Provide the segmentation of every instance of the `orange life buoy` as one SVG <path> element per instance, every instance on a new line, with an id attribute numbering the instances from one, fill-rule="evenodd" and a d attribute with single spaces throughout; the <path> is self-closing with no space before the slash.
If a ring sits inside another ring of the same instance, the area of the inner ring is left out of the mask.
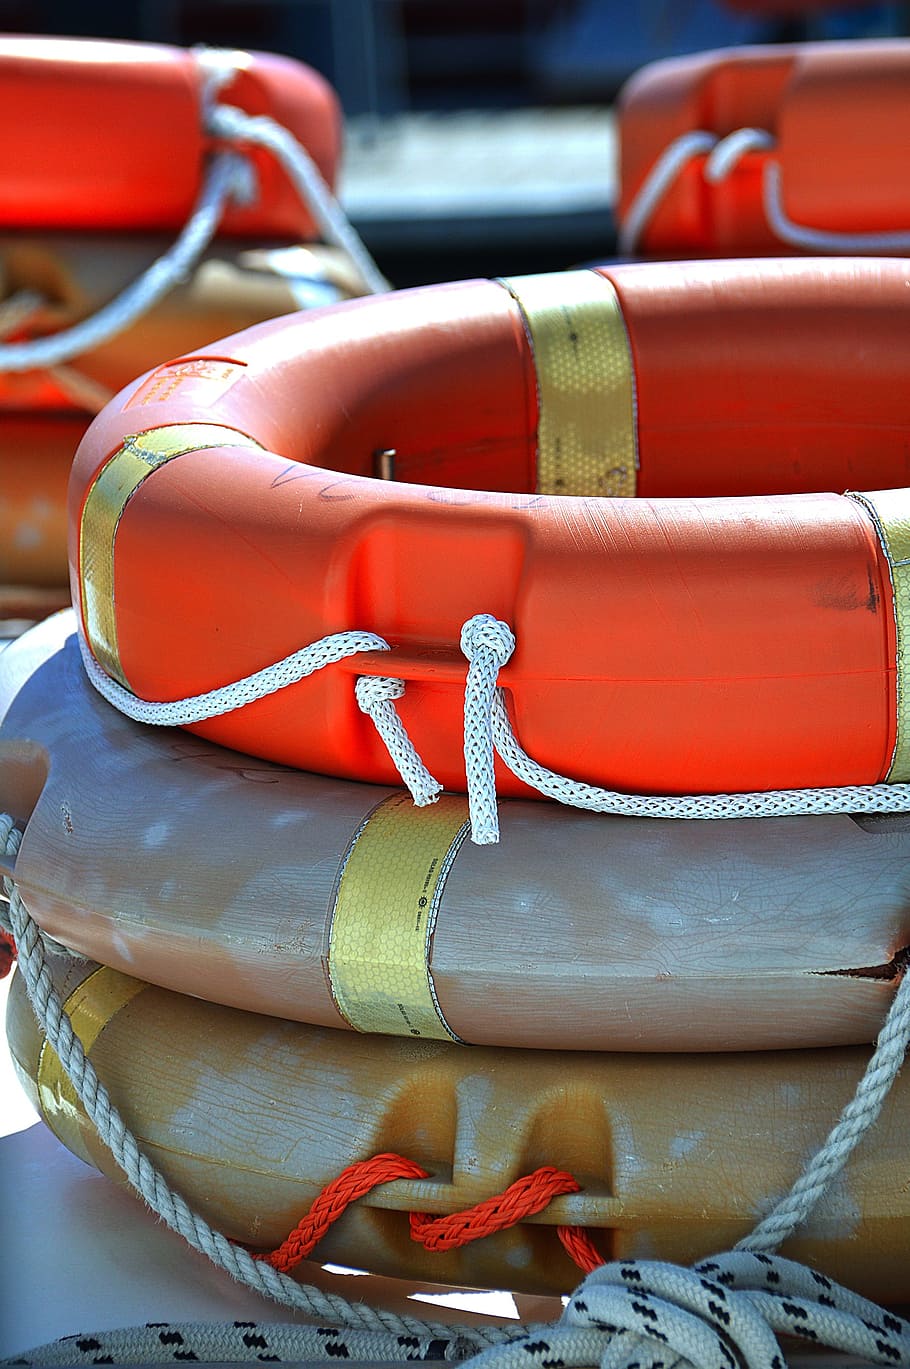
<path id="1" fill-rule="evenodd" d="M 90 649 L 106 673 L 144 700 L 180 700 L 239 680 L 343 628 L 375 632 L 392 646 L 336 662 L 283 690 L 196 725 L 198 733 L 236 748 L 319 772 L 396 784 L 400 776 L 355 698 L 353 674 L 407 681 L 400 715 L 431 771 L 446 788 L 464 789 L 462 625 L 483 612 L 509 623 L 518 645 L 499 678 L 518 740 L 538 763 L 579 780 L 625 790 L 674 794 L 856 784 L 907 778 L 908 690 L 897 686 L 907 652 L 905 490 L 848 498 L 824 489 L 909 485 L 907 273 L 899 261 L 790 261 L 643 265 L 406 291 L 264 324 L 137 379 L 97 418 L 78 451 L 70 487 L 72 585 Z M 525 785 L 503 770 L 501 793 L 527 795 Z"/>
<path id="2" fill-rule="evenodd" d="M 732 49 L 654 63 L 630 78 L 620 98 L 621 188 L 617 212 L 624 251 L 658 255 L 765 253 L 789 250 L 849 252 L 910 251 L 910 198 L 904 173 L 910 142 L 910 122 L 906 97 L 910 75 L 910 40 L 891 40 Z"/>
<path id="3" fill-rule="evenodd" d="M 217 144 L 203 129 L 202 104 L 208 81 L 217 82 L 218 98 L 253 115 L 270 114 L 306 146 L 328 185 L 334 184 L 340 145 L 340 113 L 335 94 L 320 75 L 290 58 L 259 53 L 233 53 L 227 58 L 165 46 L 109 41 L 6 36 L 0 43 L 0 115 L 6 127 L 17 129 L 0 160 L 0 228 L 171 232 L 185 224 L 198 192 L 203 159 Z M 221 228 L 225 234 L 263 240 L 312 238 L 316 226 L 282 169 L 262 151 L 253 153 L 258 192 L 254 204 L 229 208 Z"/>
<path id="4" fill-rule="evenodd" d="M 274 315 L 360 293 L 365 288 L 358 262 L 333 247 L 301 245 L 340 228 L 354 239 L 330 197 L 339 156 L 340 108 L 323 78 L 297 61 L 253 53 L 198 53 L 132 43 L 8 37 L 0 39 L 0 110 L 18 133 L 0 166 L 0 460 L 0 585 L 61 585 L 66 583 L 65 539 L 56 534 L 64 518 L 66 472 L 79 437 L 103 403 L 149 365 Z M 217 131 L 217 117 L 239 119 L 247 132 Z M 194 244 L 178 265 L 162 269 L 177 251 L 176 239 Z M 284 148 L 256 144 L 255 128 L 264 141 L 285 139 Z M 302 169 L 295 180 L 290 168 L 295 154 Z"/>

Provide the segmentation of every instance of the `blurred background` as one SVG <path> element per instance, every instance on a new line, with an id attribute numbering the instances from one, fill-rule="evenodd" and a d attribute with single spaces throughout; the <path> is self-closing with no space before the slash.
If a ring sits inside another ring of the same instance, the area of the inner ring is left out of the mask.
<path id="1" fill-rule="evenodd" d="M 728 45 L 910 34 L 910 0 L 826 4 L 823 0 L 504 0 L 133 0 L 0 0 L 0 28 L 13 32 L 129 38 L 178 44 L 252 48 L 289 54 L 318 68 L 336 87 L 346 115 L 346 158 L 339 196 L 388 278 L 398 286 L 471 276 L 555 269 L 616 251 L 612 209 L 616 185 L 614 128 L 611 106 L 625 78 L 647 61 Z"/>

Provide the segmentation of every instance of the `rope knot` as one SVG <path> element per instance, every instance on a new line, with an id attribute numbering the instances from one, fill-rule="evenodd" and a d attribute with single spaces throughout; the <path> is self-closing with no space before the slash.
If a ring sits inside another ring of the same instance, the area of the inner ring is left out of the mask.
<path id="1" fill-rule="evenodd" d="M 491 652 L 495 659 L 496 669 L 500 668 L 508 662 L 514 652 L 516 640 L 508 625 L 489 614 L 477 614 L 467 621 L 462 628 L 460 646 L 463 653 L 469 661 L 473 661 L 481 649 L 486 649 Z"/>
<path id="2" fill-rule="evenodd" d="M 492 715 L 496 699 L 500 697 L 497 684 L 499 670 L 510 659 L 515 647 L 515 638 L 508 625 L 489 614 L 478 614 L 467 620 L 462 629 L 460 642 L 461 648 L 469 663 L 465 687 L 464 714 L 464 749 L 472 842 L 479 845 L 495 844 L 499 838 L 492 732 Z"/>
<path id="3" fill-rule="evenodd" d="M 410 792 L 416 806 L 420 807 L 435 803 L 443 788 L 424 765 L 396 711 L 394 702 L 405 694 L 405 684 L 403 680 L 391 677 L 373 677 L 359 676 L 355 683 L 355 698 L 361 710 L 371 719 L 389 754 L 403 782 Z"/>
<path id="4" fill-rule="evenodd" d="M 355 698 L 362 712 L 372 717 L 375 709 L 383 703 L 390 703 L 402 697 L 405 691 L 404 680 L 389 677 L 373 676 L 359 676 L 355 684 Z"/>

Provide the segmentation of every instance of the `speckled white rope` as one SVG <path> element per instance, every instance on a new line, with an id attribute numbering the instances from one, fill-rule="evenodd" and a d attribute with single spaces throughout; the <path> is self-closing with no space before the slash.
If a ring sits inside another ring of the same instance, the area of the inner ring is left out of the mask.
<path id="1" fill-rule="evenodd" d="M 229 104 L 214 104 L 206 114 L 206 127 L 214 136 L 267 149 L 284 169 L 303 202 L 310 210 L 325 240 L 339 247 L 348 256 L 369 293 L 383 293 L 389 289 L 389 285 L 327 186 L 311 156 L 288 130 L 267 115 L 253 116 Z"/>
<path id="2" fill-rule="evenodd" d="M 474 1369 L 575 1369 L 596 1365 L 603 1369 L 785 1369 L 786 1362 L 776 1336 L 783 1334 L 856 1357 L 864 1364 L 904 1369 L 910 1366 L 910 1324 L 815 1272 L 783 1258 L 731 1252 L 707 1259 L 688 1269 L 657 1261 L 618 1261 L 599 1267 L 575 1290 L 561 1318 L 555 1324 L 499 1331 L 504 1339 L 466 1361 Z M 2 1361 L 2 1365 L 155 1364 L 195 1360 L 231 1363 L 269 1360 L 324 1365 L 328 1360 L 462 1361 L 471 1353 L 470 1334 L 451 1327 L 452 1336 L 426 1341 L 413 1337 L 239 1321 L 230 1324 L 166 1323 L 70 1336 Z"/>
<path id="3" fill-rule="evenodd" d="M 77 637 L 85 671 L 91 684 L 110 704 L 135 721 L 154 726 L 183 726 L 228 713 L 294 684 L 326 666 L 362 652 L 391 650 L 384 638 L 370 632 L 348 631 L 329 635 L 271 665 L 226 686 L 178 700 L 157 702 L 141 699 L 112 679 L 97 662 L 80 632 Z M 380 677 L 360 677 L 354 687 L 359 706 L 372 720 L 417 807 L 434 802 L 442 788 L 422 763 L 394 708 L 393 700 L 404 693 L 404 682 Z"/>
<path id="4" fill-rule="evenodd" d="M 641 237 L 670 187 L 693 159 L 707 154 L 704 169 L 705 179 L 714 185 L 726 178 L 745 154 L 754 151 L 771 151 L 777 146 L 773 135 L 763 129 L 743 127 L 722 138 L 703 130 L 690 131 L 673 140 L 658 157 L 632 202 L 618 233 L 618 245 L 622 255 L 633 255 L 637 250 Z M 823 253 L 885 252 L 910 250 L 910 231 L 858 233 L 834 232 L 796 223 L 788 217 L 783 207 L 782 172 L 778 162 L 769 160 L 764 168 L 762 186 L 763 206 L 770 229 L 781 241 L 808 251 Z"/>
<path id="5" fill-rule="evenodd" d="M 206 1363 L 281 1362 L 315 1362 L 324 1365 L 338 1360 L 392 1362 L 442 1360 L 456 1339 L 438 1340 L 379 1332 L 239 1320 L 229 1323 L 157 1323 L 68 1336 L 30 1350 L 26 1356 L 5 1359 L 0 1364 L 46 1366 L 110 1363 L 121 1365 L 155 1365 L 193 1361 Z"/>
<path id="6" fill-rule="evenodd" d="M 131 326 L 189 274 L 213 238 L 228 202 L 247 203 L 253 196 L 253 184 L 249 162 L 234 151 L 218 153 L 210 162 L 199 196 L 188 221 L 173 245 L 136 280 L 90 317 L 58 333 L 17 343 L 0 343 L 0 372 L 15 372 L 59 365 L 101 345 Z"/>
<path id="7" fill-rule="evenodd" d="M 172 701 L 150 701 L 139 698 L 110 677 L 97 662 L 81 633 L 78 639 L 83 662 L 89 681 L 99 693 L 121 712 L 135 721 L 155 726 L 184 726 L 234 711 L 296 683 L 326 666 L 363 652 L 390 651 L 389 643 L 372 632 L 346 631 L 324 637 L 268 666 L 227 685 L 199 694 Z"/>
<path id="8" fill-rule="evenodd" d="M 910 784 L 886 784 L 835 788 L 793 789 L 708 795 L 668 796 L 637 795 L 608 790 L 565 777 L 538 764 L 522 749 L 515 736 L 506 710 L 502 689 L 496 684 L 499 669 L 511 653 L 503 654 L 510 640 L 514 648 L 514 639 L 508 626 L 487 615 L 476 615 L 462 630 L 462 647 L 471 662 L 465 690 L 465 746 L 467 786 L 472 823 L 472 839 L 477 845 L 492 844 L 500 839 L 492 753 L 494 749 L 514 776 L 547 797 L 571 807 L 623 816 L 696 820 L 792 816 L 798 814 L 910 812 Z M 487 727 L 492 739 L 492 747 L 487 745 Z"/>
<path id="9" fill-rule="evenodd" d="M 902 982 L 863 1080 L 821 1150 L 776 1210 L 733 1252 L 718 1255 L 687 1270 L 663 1262 L 623 1261 L 600 1267 L 578 1287 L 558 1324 L 526 1327 L 518 1337 L 509 1327 L 461 1327 L 393 1315 L 299 1284 L 251 1257 L 195 1214 L 140 1151 L 85 1056 L 44 962 L 42 934 L 25 908 L 12 880 L 6 880 L 11 926 L 18 945 L 20 969 L 39 1024 L 57 1054 L 97 1132 L 132 1185 L 169 1226 L 228 1273 L 267 1296 L 342 1327 L 387 1333 L 370 1342 L 370 1359 L 463 1358 L 479 1346 L 493 1346 L 471 1362 L 487 1369 L 518 1369 L 530 1362 L 544 1369 L 600 1364 L 602 1369 L 665 1369 L 667 1348 L 676 1352 L 675 1369 L 783 1369 L 785 1361 L 769 1328 L 866 1357 L 870 1363 L 910 1369 L 910 1326 L 818 1273 L 747 1247 L 774 1247 L 807 1214 L 875 1120 L 910 1037 L 910 977 Z M 95 1335 L 64 1340 L 6 1364 L 100 1362 Z M 0 814 L 0 843 L 5 854 L 15 854 L 21 838 L 10 816 Z M 273 1358 L 257 1343 L 261 1329 L 242 1324 L 251 1334 L 248 1356 L 238 1356 L 236 1345 L 220 1359 Z M 173 1359 L 192 1358 L 180 1327 L 176 1337 L 154 1346 L 156 1360 L 169 1345 Z M 336 1357 L 351 1358 L 346 1332 L 322 1331 L 337 1339 Z M 133 1364 L 150 1361 L 123 1355 Z M 271 1327 L 262 1336 L 279 1334 Z"/>
<path id="10" fill-rule="evenodd" d="M 464 624 L 460 645 L 468 660 L 464 708 L 464 751 L 472 842 L 483 846 L 499 841 L 498 807 L 493 760 L 494 750 L 516 777 L 545 796 L 567 806 L 621 816 L 698 820 L 713 820 L 846 813 L 884 814 L 910 811 L 910 784 L 887 784 L 677 796 L 636 795 L 600 788 L 560 775 L 538 764 L 523 750 L 514 734 L 497 680 L 499 669 L 510 657 L 516 641 L 508 625 L 487 614 L 476 615 Z M 97 662 L 80 633 L 79 645 L 88 678 L 99 693 L 128 717 L 147 724 L 165 726 L 185 725 L 229 712 L 293 684 L 327 665 L 364 651 L 391 650 L 384 638 L 369 632 L 347 631 L 328 636 L 239 681 L 202 694 L 163 703 L 140 699 L 111 679 Z M 442 788 L 423 764 L 394 710 L 394 699 L 403 693 L 404 681 L 379 676 L 381 684 L 355 684 L 361 709 L 371 716 L 404 783 L 419 807 L 433 801 Z"/>
<path id="11" fill-rule="evenodd" d="M 502 695 L 497 685 L 498 671 L 510 659 L 515 647 L 515 637 L 508 625 L 489 615 L 476 615 L 463 625 L 460 640 L 461 649 L 469 662 L 464 695 L 464 756 L 472 842 L 479 845 L 496 843 L 499 839 L 498 808 L 495 786 L 493 717 L 494 701 Z"/>

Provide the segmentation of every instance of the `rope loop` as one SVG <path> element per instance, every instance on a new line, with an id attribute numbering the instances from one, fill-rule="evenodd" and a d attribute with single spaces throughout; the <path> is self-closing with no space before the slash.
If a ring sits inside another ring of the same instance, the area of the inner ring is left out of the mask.
<path id="1" fill-rule="evenodd" d="M 495 698 L 504 709 L 501 692 L 497 687 L 499 669 L 508 662 L 515 648 L 515 637 L 508 625 L 489 614 L 477 614 L 464 624 L 460 639 L 462 651 L 469 661 L 464 698 L 464 755 L 472 841 L 478 845 L 496 844 L 499 839 L 498 811 L 495 786 L 492 712 Z"/>
<path id="2" fill-rule="evenodd" d="M 391 703 L 405 695 L 405 681 L 396 678 L 377 676 L 359 676 L 355 683 L 355 699 L 362 712 L 371 717 L 382 704 Z"/>
<path id="3" fill-rule="evenodd" d="M 516 639 L 509 625 L 489 614 L 484 613 L 473 616 L 463 624 L 460 636 L 460 649 L 471 664 L 480 655 L 481 651 L 487 651 L 493 656 L 497 670 L 506 664 L 514 652 Z"/>
<path id="4" fill-rule="evenodd" d="M 131 327 L 191 274 L 214 237 L 228 206 L 246 207 L 257 200 L 257 178 L 247 148 L 260 146 L 281 164 L 303 204 L 309 209 L 325 240 L 339 247 L 351 261 L 367 293 L 382 293 L 390 287 L 323 179 L 308 152 L 285 127 L 267 116 L 252 116 L 234 106 L 215 103 L 218 95 L 238 71 L 236 54 L 214 50 L 197 50 L 195 56 L 202 72 L 202 120 L 205 131 L 229 145 L 210 156 L 198 197 L 182 230 L 170 248 L 158 258 L 132 283 L 90 317 L 54 334 L 18 342 L 0 342 L 0 374 L 59 366 L 103 345 Z M 34 308 L 34 299 L 28 296 L 15 301 L 0 325 L 0 335 L 24 320 L 23 307 Z"/>
<path id="5" fill-rule="evenodd" d="M 602 1334 L 601 1369 L 631 1369 L 631 1365 L 668 1361 L 668 1349 L 678 1356 L 677 1369 L 783 1369 L 785 1361 L 776 1337 L 781 1333 L 863 1357 L 876 1364 L 910 1365 L 910 1326 L 819 1274 L 778 1256 L 755 1257 L 731 1252 L 703 1261 L 689 1270 L 658 1261 L 622 1261 L 602 1266 L 589 1275 L 570 1298 L 561 1324 Z"/>
<path id="6" fill-rule="evenodd" d="M 211 159 L 196 203 L 186 224 L 171 247 L 151 264 L 145 272 L 93 315 L 55 334 L 14 343 L 0 343 L 0 372 L 19 372 L 61 365 L 106 343 L 132 326 L 191 273 L 214 236 L 228 203 L 246 204 L 255 192 L 255 181 L 248 160 L 232 151 L 223 151 Z"/>
<path id="7" fill-rule="evenodd" d="M 267 115 L 251 115 L 233 105 L 220 103 L 210 105 L 205 112 L 205 128 L 211 135 L 233 144 L 264 149 L 278 162 L 315 220 L 324 239 L 342 250 L 355 268 L 367 293 L 378 294 L 389 290 L 388 283 L 338 203 L 309 153 L 288 129 Z"/>
<path id="8" fill-rule="evenodd" d="M 749 152 L 772 152 L 777 145 L 772 133 L 760 128 L 742 127 L 722 137 L 704 130 L 692 130 L 672 140 L 656 159 L 631 203 L 618 232 L 619 251 L 625 256 L 634 255 L 647 228 L 668 191 L 695 158 L 706 157 L 702 175 L 711 185 L 723 181 Z M 787 216 L 783 203 L 782 172 L 779 162 L 769 159 L 763 169 L 762 200 L 768 227 L 780 241 L 810 252 L 848 253 L 853 252 L 900 252 L 910 250 L 910 231 L 851 233 L 835 232 L 797 223 Z"/>
<path id="9" fill-rule="evenodd" d="M 433 776 L 422 761 L 394 706 L 394 702 L 405 694 L 405 681 L 396 678 L 359 676 L 355 683 L 355 697 L 359 707 L 372 721 L 384 744 L 405 786 L 409 791 L 417 807 L 424 807 L 436 802 L 443 787 Z"/>

